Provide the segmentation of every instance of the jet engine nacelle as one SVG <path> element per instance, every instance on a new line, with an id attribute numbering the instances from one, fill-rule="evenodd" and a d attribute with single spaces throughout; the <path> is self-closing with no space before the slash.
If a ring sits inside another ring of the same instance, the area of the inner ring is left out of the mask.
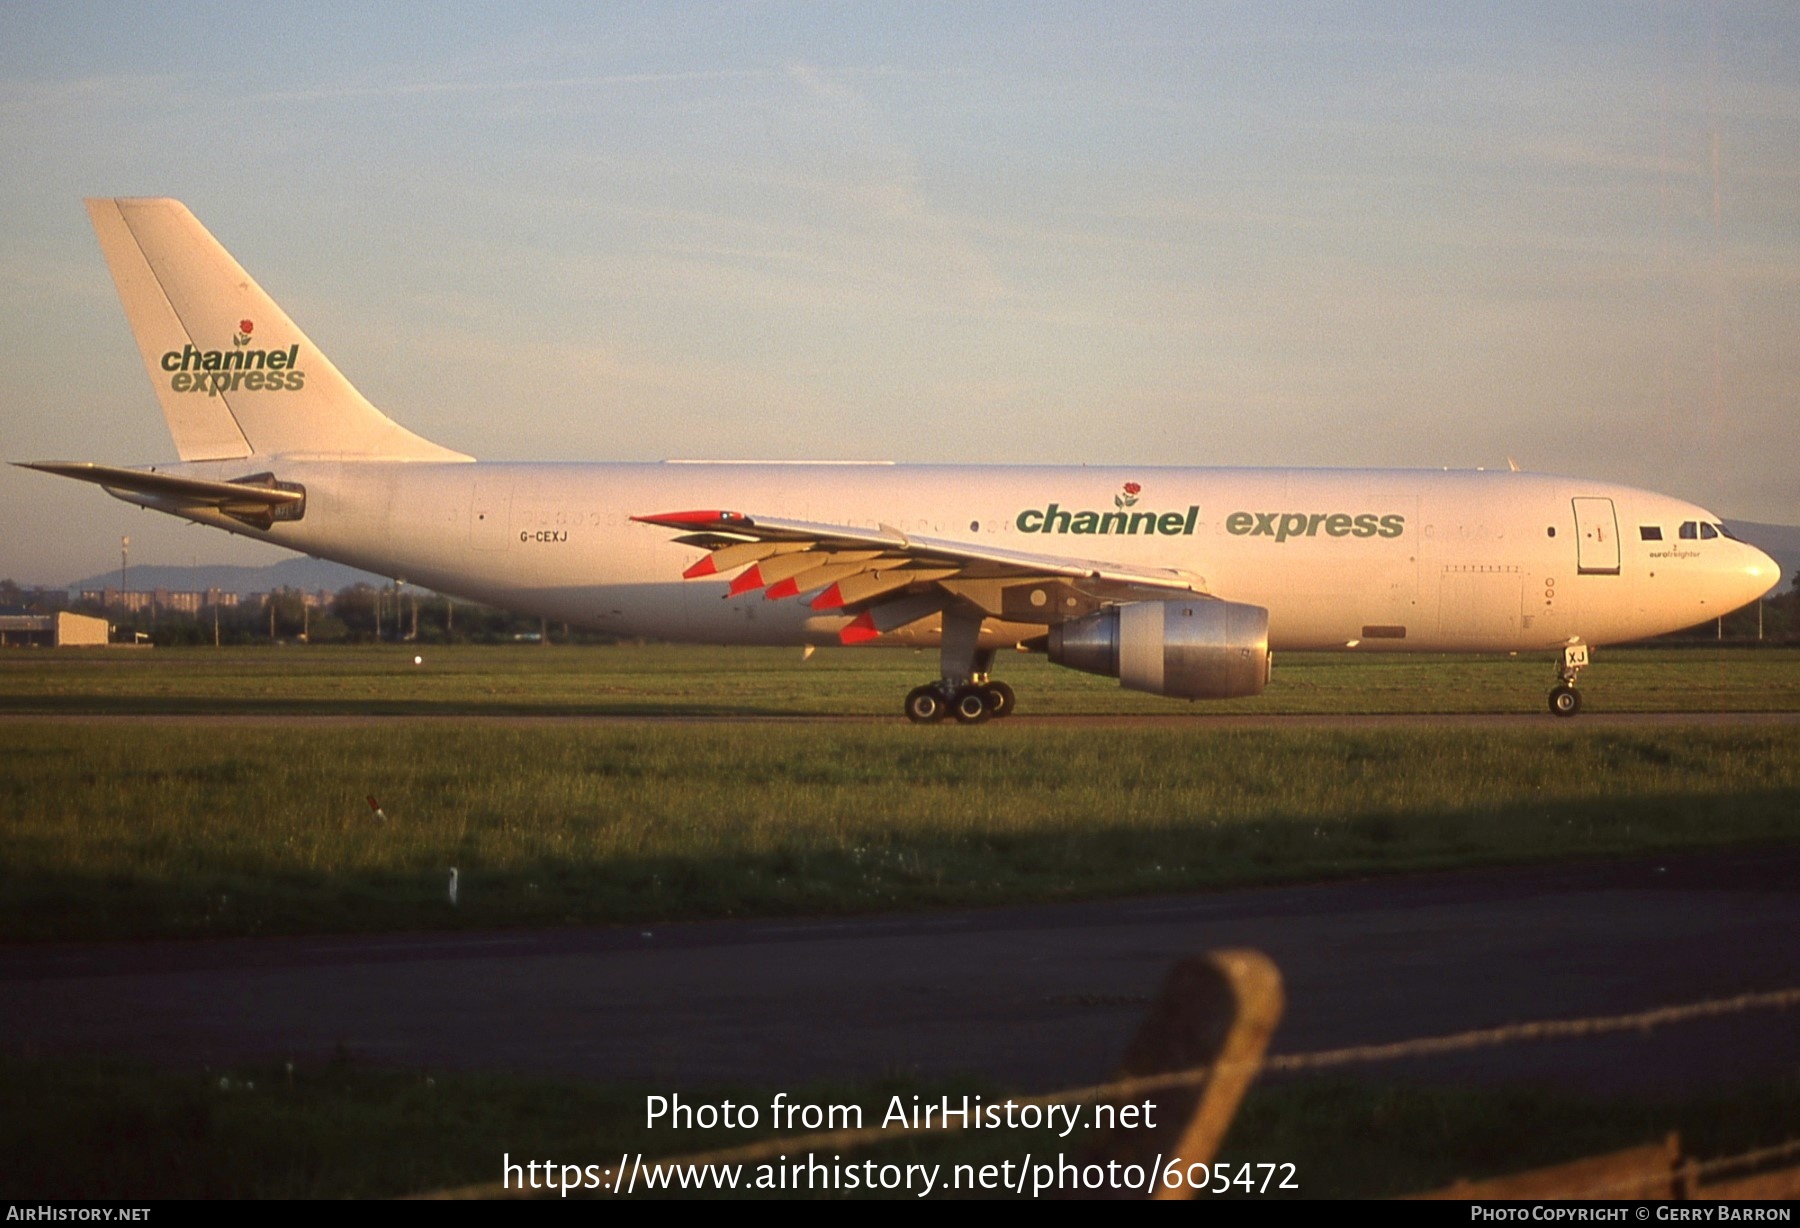
<path id="1" fill-rule="evenodd" d="M 1136 602 L 1113 607 L 1050 628 L 1047 653 L 1053 663 L 1082 671 L 1118 678 L 1125 688 L 1173 697 L 1218 699 L 1252 696 L 1261 693 L 1269 679 L 1268 610 L 1255 606 L 1211 599 Z"/>

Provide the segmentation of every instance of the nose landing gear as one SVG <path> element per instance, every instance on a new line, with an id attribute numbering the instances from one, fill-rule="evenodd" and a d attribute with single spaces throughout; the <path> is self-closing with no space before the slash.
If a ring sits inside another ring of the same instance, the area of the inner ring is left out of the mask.
<path id="1" fill-rule="evenodd" d="M 1565 645 L 1558 668 L 1559 683 L 1549 692 L 1549 710 L 1555 715 L 1561 717 L 1573 717 L 1581 710 L 1582 702 L 1576 684 L 1580 671 L 1589 664 L 1589 648 L 1585 645 Z"/>

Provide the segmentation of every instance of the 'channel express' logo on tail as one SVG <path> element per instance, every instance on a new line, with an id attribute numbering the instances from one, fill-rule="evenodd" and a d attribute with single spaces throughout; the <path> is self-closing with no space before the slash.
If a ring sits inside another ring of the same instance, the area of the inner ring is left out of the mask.
<path id="1" fill-rule="evenodd" d="M 214 396 L 240 391 L 253 392 L 298 391 L 304 387 L 305 372 L 297 369 L 298 344 L 283 350 L 269 350 L 250 348 L 255 322 L 245 319 L 240 321 L 230 350 L 200 350 L 191 344 L 163 353 L 160 362 L 162 370 L 171 373 L 170 388 L 176 393 L 201 392 Z"/>

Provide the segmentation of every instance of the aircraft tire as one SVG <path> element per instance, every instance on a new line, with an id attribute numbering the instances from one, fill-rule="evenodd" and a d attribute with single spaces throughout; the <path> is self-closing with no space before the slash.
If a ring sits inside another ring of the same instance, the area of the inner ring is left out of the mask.
<path id="1" fill-rule="evenodd" d="M 1558 717 L 1573 717 L 1581 710 L 1581 696 L 1573 686 L 1559 685 L 1549 693 L 1549 710 Z"/>
<path id="2" fill-rule="evenodd" d="M 952 705 L 953 714 L 960 723 L 971 725 L 985 722 L 995 714 L 985 687 L 973 686 L 957 692 Z"/>
<path id="3" fill-rule="evenodd" d="M 991 717 L 998 719 L 1010 716 L 1016 708 L 1016 697 L 1012 688 L 1004 682 L 990 681 L 985 688 Z"/>
<path id="4" fill-rule="evenodd" d="M 934 723 L 943 719 L 949 714 L 949 709 L 938 687 L 928 684 L 913 689 L 906 697 L 904 707 L 905 714 L 908 720 L 916 724 Z"/>

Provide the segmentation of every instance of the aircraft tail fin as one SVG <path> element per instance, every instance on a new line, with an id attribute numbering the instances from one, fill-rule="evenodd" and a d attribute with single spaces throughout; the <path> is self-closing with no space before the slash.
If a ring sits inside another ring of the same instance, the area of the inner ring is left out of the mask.
<path id="1" fill-rule="evenodd" d="M 152 199 L 89 199 L 86 205 L 127 317 L 182 461 L 285 455 L 361 459 L 464 461 L 472 459 L 419 437 L 389 419 L 366 400 L 179 201 Z"/>

